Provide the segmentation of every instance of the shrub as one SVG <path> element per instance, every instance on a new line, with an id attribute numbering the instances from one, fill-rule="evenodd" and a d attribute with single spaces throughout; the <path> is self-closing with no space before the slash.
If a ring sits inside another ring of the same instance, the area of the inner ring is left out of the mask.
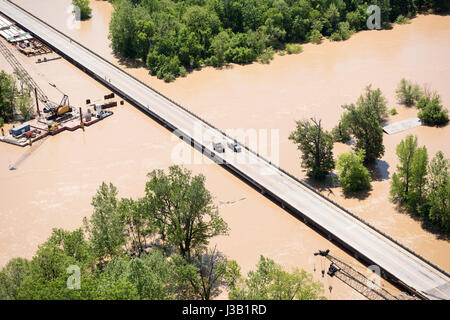
<path id="1" fill-rule="evenodd" d="M 393 115 L 397 115 L 398 113 L 396 109 L 394 108 L 393 108 L 389 110 L 389 114 L 393 116 Z"/>
<path id="2" fill-rule="evenodd" d="M 181 66 L 179 70 L 179 74 L 181 77 L 185 77 L 187 76 L 187 72 L 184 66 Z"/>
<path id="3" fill-rule="evenodd" d="M 418 84 L 413 84 L 412 82 L 402 78 L 397 88 L 396 93 L 397 99 L 402 103 L 408 106 L 412 106 L 413 105 L 419 100 L 423 93 L 421 89 Z"/>
<path id="4" fill-rule="evenodd" d="M 303 50 L 301 45 L 297 44 L 287 44 L 286 47 L 286 52 L 289 54 L 297 54 L 301 52 Z"/>
<path id="5" fill-rule="evenodd" d="M 321 32 L 315 29 L 313 30 L 312 30 L 309 36 L 309 41 L 316 44 L 320 44 L 322 40 L 323 34 L 322 36 Z"/>
<path id="6" fill-rule="evenodd" d="M 396 18 L 395 22 L 399 24 L 409 24 L 411 23 L 410 19 L 402 15 L 400 15 Z"/>
<path id="7" fill-rule="evenodd" d="M 269 47 L 261 54 L 259 58 L 260 62 L 266 64 L 270 63 L 271 60 L 273 60 L 275 51 L 274 50 L 272 47 Z"/>
<path id="8" fill-rule="evenodd" d="M 175 76 L 171 73 L 167 73 L 163 75 L 163 80 L 166 82 L 171 82 L 175 80 Z"/>
<path id="9" fill-rule="evenodd" d="M 340 22 L 338 25 L 338 30 L 333 33 L 329 38 L 332 41 L 337 41 L 346 40 L 350 38 L 350 37 L 354 32 L 354 31 L 350 29 L 350 26 L 348 22 Z"/>

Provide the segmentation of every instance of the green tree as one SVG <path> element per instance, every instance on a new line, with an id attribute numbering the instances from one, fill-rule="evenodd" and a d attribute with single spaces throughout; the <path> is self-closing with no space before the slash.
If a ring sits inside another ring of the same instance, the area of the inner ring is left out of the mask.
<path id="1" fill-rule="evenodd" d="M 143 254 L 138 258 L 118 257 L 109 262 L 107 266 L 100 276 L 100 284 L 98 289 L 100 298 L 105 299 L 134 299 L 159 300 L 174 299 L 177 286 L 174 271 L 174 264 L 160 251 L 156 249 L 152 249 L 148 254 Z"/>
<path id="2" fill-rule="evenodd" d="M 329 21 L 333 28 L 334 27 L 335 27 L 340 20 L 340 13 L 335 3 L 333 2 L 332 1 L 330 5 L 328 8 L 325 12 L 325 18 Z"/>
<path id="3" fill-rule="evenodd" d="M 124 226 L 121 213 L 119 209 L 119 202 L 117 198 L 117 188 L 111 183 L 108 185 L 103 182 L 97 191 L 97 193 L 93 198 L 91 204 L 95 210 L 90 219 L 84 218 L 83 222 L 87 233 L 95 256 L 99 262 L 118 256 L 123 252 L 123 246 L 125 245 Z"/>
<path id="4" fill-rule="evenodd" d="M 178 297 L 185 299 L 193 299 L 210 300 L 218 296 L 224 288 L 232 288 L 240 275 L 239 267 L 235 260 L 229 260 L 214 247 L 213 249 L 200 249 L 196 251 L 192 258 L 191 264 L 180 256 L 172 258 L 175 264 L 176 283 L 178 284 Z"/>
<path id="5" fill-rule="evenodd" d="M 76 7 L 78 7 L 80 15 L 80 19 L 83 20 L 89 19 L 92 12 L 92 10 L 89 6 L 89 0 L 72 0 L 72 4 Z"/>
<path id="6" fill-rule="evenodd" d="M 40 245 L 30 264 L 30 270 L 29 274 L 22 282 L 18 291 L 17 299 L 47 300 L 84 299 L 94 299 L 96 295 L 97 282 L 90 276 L 88 269 L 84 268 L 82 262 L 76 260 L 76 254 L 70 255 L 71 249 L 57 243 L 55 239 L 59 237 L 54 234 L 47 242 Z M 71 274 L 68 271 L 70 266 L 78 266 L 80 271 L 80 290 L 68 288 L 68 281 Z"/>
<path id="7" fill-rule="evenodd" d="M 30 271 L 30 264 L 28 260 L 21 258 L 14 258 L 7 263 L 0 272 L 0 300 L 13 300 L 17 299 L 18 292 L 21 285 L 24 279 L 29 275 Z"/>
<path id="8" fill-rule="evenodd" d="M 413 84 L 412 82 L 402 78 L 397 88 L 396 93 L 397 99 L 402 103 L 408 106 L 412 106 L 413 105 L 419 100 L 423 93 L 421 88 L 417 84 Z"/>
<path id="9" fill-rule="evenodd" d="M 378 116 L 379 121 L 382 121 L 387 115 L 387 101 L 379 88 L 373 90 L 370 85 L 365 87 L 364 94 L 360 95 L 357 102 L 357 105 L 363 107 L 367 108 L 375 112 Z"/>
<path id="10" fill-rule="evenodd" d="M 121 221 L 123 221 L 127 248 L 130 253 L 134 256 L 140 256 L 149 245 L 148 237 L 154 235 L 157 231 L 155 226 L 151 224 L 150 211 L 145 200 L 141 199 L 135 201 L 131 199 L 122 199 L 119 203 L 118 208 L 121 217 Z"/>
<path id="11" fill-rule="evenodd" d="M 109 38 L 111 41 L 111 46 L 114 52 L 118 53 L 127 58 L 135 58 L 137 54 L 135 44 L 136 24 L 134 20 L 135 10 L 132 4 L 129 0 L 118 0 L 114 2 L 114 10 L 112 14 L 109 26 Z"/>
<path id="12" fill-rule="evenodd" d="M 426 196 L 429 207 L 429 218 L 432 222 L 440 225 L 441 229 L 446 232 L 450 232 L 450 161 L 444 157 L 443 151 L 438 151 L 431 161 L 428 167 L 428 172 Z"/>
<path id="13" fill-rule="evenodd" d="M 383 135 L 383 131 L 379 121 L 379 116 L 378 112 L 370 107 L 370 105 L 359 105 L 357 108 L 354 104 L 341 106 L 348 111 L 347 112 L 348 127 L 356 139 L 355 150 L 365 150 L 365 162 L 372 162 L 379 158 L 384 154 Z"/>
<path id="14" fill-rule="evenodd" d="M 230 38 L 227 32 L 223 31 L 222 31 L 214 37 L 212 41 L 211 48 L 214 52 L 214 56 L 216 59 L 213 65 L 217 67 L 222 65 L 225 61 L 225 53 L 229 48 L 230 42 Z"/>
<path id="15" fill-rule="evenodd" d="M 356 151 L 365 150 L 365 162 L 372 162 L 384 155 L 383 132 L 380 122 L 387 114 L 386 100 L 382 94 L 380 89 L 372 90 L 369 84 L 365 89 L 364 94 L 361 94 L 357 101 L 356 105 L 352 104 L 342 106 L 347 112 L 342 116 L 341 120 L 343 127 L 341 130 L 345 133 L 344 136 L 348 135 L 347 131 L 350 131 L 356 139 L 356 143 L 355 147 Z"/>
<path id="16" fill-rule="evenodd" d="M 344 113 L 341 117 L 341 118 L 337 126 L 334 127 L 331 133 L 335 142 L 347 143 L 347 142 L 351 140 L 351 134 L 349 126 L 349 120 L 348 113 Z"/>
<path id="17" fill-rule="evenodd" d="M 272 260 L 261 256 L 255 271 L 250 271 L 245 279 L 240 278 L 238 283 L 233 287 L 229 293 L 229 298 L 233 300 L 310 300 L 325 299 L 322 295 L 323 291 L 322 283 L 314 281 L 312 275 L 303 270 L 296 269 L 291 272 L 284 271 L 281 266 L 277 264 Z"/>
<path id="18" fill-rule="evenodd" d="M 311 122 L 305 120 L 297 121 L 297 126 L 295 131 L 291 132 L 289 139 L 298 145 L 298 149 L 302 152 L 302 167 L 307 169 L 307 175 L 315 179 L 323 179 L 333 170 L 335 165 L 332 152 L 333 146 L 333 139 L 330 133 L 324 131 L 321 125 L 321 120 L 311 119 Z"/>
<path id="19" fill-rule="evenodd" d="M 6 122 L 13 120 L 14 113 L 15 109 L 16 83 L 14 77 L 10 75 L 4 71 L 0 71 L 0 117 Z"/>
<path id="20" fill-rule="evenodd" d="M 407 209 L 414 212 L 418 212 L 424 215 L 428 215 L 427 214 L 423 207 L 425 200 L 424 196 L 426 183 L 427 179 L 427 174 L 428 156 L 426 146 L 418 148 L 417 149 L 414 154 L 411 165 L 411 183 L 409 192 L 407 200 Z"/>
<path id="21" fill-rule="evenodd" d="M 365 168 L 363 164 L 364 158 L 364 150 L 361 150 L 357 153 L 351 152 L 342 154 L 338 156 L 337 166 L 339 178 L 340 183 L 345 191 L 357 191 L 366 190 L 371 188 L 371 180 L 369 171 Z"/>
<path id="22" fill-rule="evenodd" d="M 323 36 L 319 30 L 315 29 L 313 29 L 310 34 L 309 37 L 309 41 L 316 44 L 320 44 Z"/>
<path id="23" fill-rule="evenodd" d="M 399 145 L 397 145 L 396 152 L 400 163 L 397 167 L 397 172 L 393 174 L 392 179 L 391 185 L 390 192 L 392 199 L 397 200 L 403 202 L 407 200 L 409 195 L 411 185 L 413 160 L 417 149 L 417 136 L 412 135 L 408 135 L 405 139 L 401 141 Z"/>
<path id="24" fill-rule="evenodd" d="M 440 103 L 440 98 L 437 94 L 436 96 L 432 97 L 427 96 L 421 97 L 418 103 L 417 102 L 417 107 L 421 110 L 418 114 L 418 118 L 422 121 L 423 124 L 428 125 L 435 126 L 444 125 L 449 122 L 448 110 L 444 108 Z"/>
<path id="25" fill-rule="evenodd" d="M 22 117 L 22 120 L 25 121 L 29 120 L 34 114 L 33 105 L 33 101 L 30 90 L 28 87 L 24 87 L 20 92 L 16 94 L 16 99 L 15 104 Z"/>
<path id="26" fill-rule="evenodd" d="M 171 246 L 178 249 L 180 254 L 187 260 L 190 261 L 192 251 L 208 244 L 210 238 L 219 235 L 227 234 L 228 228 L 227 224 L 219 215 L 217 210 L 213 206 L 212 195 L 205 187 L 205 177 L 202 175 L 192 176 L 191 172 L 178 166 L 170 166 L 168 175 L 161 170 L 155 170 L 148 174 L 149 180 L 146 185 L 146 200 L 152 213 L 151 217 L 153 224 L 157 227 L 163 241 Z"/>

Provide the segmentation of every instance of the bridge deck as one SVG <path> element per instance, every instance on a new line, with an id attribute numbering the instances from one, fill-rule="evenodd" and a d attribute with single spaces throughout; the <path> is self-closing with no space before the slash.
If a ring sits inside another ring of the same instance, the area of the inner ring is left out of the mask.
<path id="1" fill-rule="evenodd" d="M 337 241 L 382 269 L 407 287 L 426 298 L 433 299 L 450 299 L 449 276 L 443 272 L 367 225 L 326 199 L 311 190 L 278 168 L 243 147 L 241 154 L 227 152 L 214 156 L 216 160 L 223 163 L 240 177 L 281 202 L 283 206 L 291 209 L 323 229 Z M 212 152 L 212 141 L 223 141 L 226 137 L 221 131 L 201 120 L 175 103 L 100 57 L 88 49 L 77 43 L 17 6 L 7 1 L 0 0 L 0 11 L 5 15 L 48 44 L 67 59 L 86 71 L 95 78 L 129 100 L 141 109 L 171 128 L 176 129 L 179 136 L 192 139 L 192 144 L 208 153 Z"/>

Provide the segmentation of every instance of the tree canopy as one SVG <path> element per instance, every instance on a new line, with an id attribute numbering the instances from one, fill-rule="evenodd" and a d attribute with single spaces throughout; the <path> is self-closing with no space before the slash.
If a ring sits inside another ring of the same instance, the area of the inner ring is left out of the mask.
<path id="1" fill-rule="evenodd" d="M 416 6 L 416 0 L 406 0 L 400 5 L 384 0 L 370 1 L 314 0 L 165 0 L 114 0 L 114 10 L 110 24 L 110 36 L 113 50 L 125 58 L 140 59 L 145 62 L 151 74 L 170 82 L 178 76 L 184 76 L 187 70 L 209 65 L 218 67 L 226 63 L 249 63 L 258 59 L 263 62 L 270 60 L 272 49 L 289 50 L 288 44 L 308 41 L 319 43 L 324 35 L 333 41 L 346 40 L 356 31 L 366 29 L 367 11 L 368 6 L 374 4 L 380 6 L 384 28 L 401 15 L 412 18 L 419 10 L 426 10 L 434 5 L 426 1 Z"/>
<path id="2" fill-rule="evenodd" d="M 89 0 L 72 0 L 72 4 L 76 7 L 78 8 L 80 16 L 79 18 L 82 20 L 84 20 L 89 19 L 92 12 L 92 10 L 89 6 L 90 2 Z"/>
<path id="3" fill-rule="evenodd" d="M 371 179 L 369 171 L 365 168 L 363 164 L 364 158 L 364 150 L 361 150 L 356 153 L 352 152 L 340 154 L 338 158 L 337 165 L 339 180 L 341 185 L 345 191 L 358 191 L 370 189 L 371 185 Z"/>
<path id="4" fill-rule="evenodd" d="M 31 97 L 31 90 L 27 85 L 20 81 L 21 77 L 18 73 L 9 74 L 2 70 L 0 74 L 0 128 L 3 124 L 3 122 L 9 122 L 15 120 L 17 115 L 20 115 L 20 119 L 24 121 L 28 120 L 34 113 L 32 105 L 33 100 Z"/>
<path id="5" fill-rule="evenodd" d="M 367 86 L 364 94 L 360 96 L 356 103 L 342 106 L 346 111 L 344 115 L 345 123 L 345 130 L 349 130 L 356 139 L 356 143 L 355 147 L 356 151 L 364 150 L 364 162 L 372 162 L 380 158 L 384 155 L 383 132 L 380 122 L 386 114 L 386 100 L 382 95 L 380 89 L 372 90 L 370 86 Z"/>
<path id="6" fill-rule="evenodd" d="M 240 276 L 237 282 L 232 288 L 229 295 L 231 299 L 244 300 L 314 300 L 325 299 L 322 295 L 323 291 L 323 287 L 322 283 L 313 280 L 312 275 L 303 270 L 295 269 L 291 272 L 286 271 L 273 260 L 260 255 L 260 259 L 256 266 L 256 270 L 249 272 L 246 278 Z"/>
<path id="7" fill-rule="evenodd" d="M 296 143 L 299 149 L 302 153 L 301 157 L 302 161 L 301 166 L 307 170 L 307 175 L 315 179 L 323 179 L 334 169 L 335 163 L 333 157 L 333 138 L 331 134 L 323 130 L 320 120 L 311 119 L 311 121 L 302 120 L 297 122 L 297 126 L 295 131 L 291 132 L 289 139 Z"/>
<path id="8" fill-rule="evenodd" d="M 450 232 L 450 209 L 449 202 L 450 197 L 449 160 L 444 158 L 444 154 L 439 150 L 429 164 L 428 159 L 428 155 L 426 147 L 418 147 L 417 137 L 409 134 L 397 147 L 397 153 L 400 163 L 397 167 L 397 172 L 393 173 L 390 191 L 392 199 L 401 205 L 405 206 L 408 211 L 418 214 L 432 223 L 438 225 L 443 232 Z"/>
<path id="9" fill-rule="evenodd" d="M 160 170 L 150 172 L 145 197 L 136 200 L 128 198 L 117 199 L 118 191 L 114 185 L 103 183 L 92 199 L 93 215 L 84 221 L 85 227 L 70 231 L 55 228 L 48 240 L 41 245 L 31 260 L 19 258 L 12 259 L 0 271 L 0 299 L 50 299 L 54 300 L 71 299 L 146 299 L 150 300 L 177 299 L 196 299 L 209 300 L 215 298 L 226 288 L 232 290 L 242 279 L 238 262 L 229 259 L 215 247 L 209 247 L 209 241 L 212 236 L 226 233 L 226 224 L 212 206 L 210 193 L 204 188 L 204 177 L 200 175 L 194 176 L 188 171 L 179 167 L 170 167 L 168 174 Z M 277 294 L 270 294 L 267 298 L 291 297 L 314 300 L 320 292 L 320 284 L 312 281 L 312 276 L 303 271 L 297 271 L 292 274 L 282 272 L 277 265 L 274 276 L 277 282 L 269 289 Z"/>

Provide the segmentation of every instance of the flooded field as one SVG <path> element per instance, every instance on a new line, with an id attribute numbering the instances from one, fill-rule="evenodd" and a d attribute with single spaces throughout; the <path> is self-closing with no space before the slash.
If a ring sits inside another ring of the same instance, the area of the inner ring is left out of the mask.
<path id="1" fill-rule="evenodd" d="M 450 16 L 418 16 L 410 25 L 395 26 L 393 30 L 357 33 L 345 42 L 304 45 L 304 52 L 298 55 L 276 56 L 270 65 L 254 64 L 246 66 L 233 65 L 223 70 L 207 68 L 168 84 L 148 75 L 145 69 L 120 66 L 222 129 L 279 129 L 280 166 L 303 179 L 297 148 L 286 138 L 295 127 L 295 120 L 313 117 L 321 118 L 325 127 L 331 130 L 342 113 L 341 104 L 354 102 L 367 84 L 381 88 L 391 107 L 396 107 L 400 114 L 390 118 L 389 122 L 416 116 L 416 110 L 396 105 L 394 91 L 400 79 L 405 77 L 421 84 L 426 83 L 440 92 L 444 106 L 450 106 L 450 64 Z M 133 107 L 126 105 L 112 109 L 116 114 L 84 132 L 64 132 L 33 147 L 32 151 L 2 144 L 0 148 L 0 266 L 15 256 L 31 257 L 38 245 L 48 237 L 53 227 L 74 228 L 81 226 L 81 218 L 91 213 L 90 200 L 101 181 L 111 181 L 119 187 L 121 197 L 142 195 L 147 172 L 157 168 L 166 168 L 172 164 L 171 153 L 178 141 L 167 131 Z M 229 237 L 217 237 L 213 243 L 231 258 L 236 259 L 245 272 L 253 267 L 262 253 L 287 267 L 301 266 L 321 280 L 321 262 L 311 254 L 318 249 L 328 248 L 358 268 L 363 266 L 322 237 L 224 170 L 214 165 L 188 165 L 189 170 L 206 175 L 208 187 L 216 197 L 216 203 L 231 229 Z M 397 210 L 388 200 L 389 179 L 397 164 L 394 147 L 409 133 L 418 134 L 420 145 L 426 145 L 430 156 L 440 149 L 450 158 L 450 150 L 446 144 L 450 135 L 450 126 L 442 128 L 420 127 L 384 138 L 386 153 L 379 165 L 379 180 L 373 182 L 373 190 L 363 199 L 345 198 L 339 188 L 324 189 L 325 194 L 444 269 L 450 270 L 450 243 L 423 228 L 420 222 Z M 14 0 L 20 5 L 116 64 L 121 64 L 112 54 L 107 37 L 111 5 L 102 1 L 92 1 L 93 19 L 82 23 L 80 29 L 70 29 L 70 0 Z M 21 58 L 37 81 L 53 100 L 61 99 L 58 93 L 47 82 L 54 82 L 69 95 L 72 104 L 83 106 L 86 98 L 97 99 L 110 92 L 64 60 L 35 65 L 33 58 Z M 353 299 L 362 297 L 335 279 L 323 278 L 328 298 Z M 19 159 L 24 159 L 15 171 L 9 171 L 7 167 Z M 349 150 L 349 146 L 336 144 L 335 154 Z M 10 71 L 6 62 L 0 57 L 0 68 Z"/>

